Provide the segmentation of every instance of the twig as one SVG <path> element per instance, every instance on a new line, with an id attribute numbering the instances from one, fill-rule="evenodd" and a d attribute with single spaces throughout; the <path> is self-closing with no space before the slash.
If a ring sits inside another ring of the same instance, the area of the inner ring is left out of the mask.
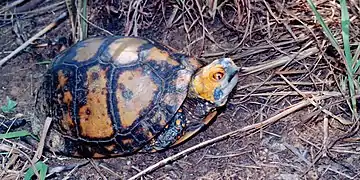
<path id="1" fill-rule="evenodd" d="M 70 172 L 66 174 L 66 176 L 61 180 L 68 180 L 73 173 L 79 168 L 79 165 L 76 165 Z"/>
<path id="2" fill-rule="evenodd" d="M 96 163 L 95 163 L 93 159 L 90 159 L 90 162 L 95 169 L 102 178 L 102 179 L 107 180 L 107 179 L 103 174 Z"/>
<path id="3" fill-rule="evenodd" d="M 38 13 L 49 12 L 49 10 L 56 11 L 53 9 L 56 9 L 58 7 L 62 7 L 65 2 L 61 1 L 63 2 L 57 2 L 53 4 L 43 7 L 42 7 L 32 10 L 24 12 L 12 12 L 12 15 L 26 15 Z M 0 16 L 6 16 L 6 13 L 1 13 L 0 11 Z M 25 16 L 28 17 L 33 17 L 31 16 Z M 4 19 L 2 20 L 6 20 L 8 19 Z M 10 18 L 9 20 L 11 20 Z"/>
<path id="4" fill-rule="evenodd" d="M 298 92 L 294 91 L 281 91 L 283 92 L 279 92 L 259 93 L 255 93 L 247 95 L 248 94 L 244 95 L 240 94 L 239 95 L 235 95 L 232 97 L 237 98 L 247 96 L 271 96 L 269 95 L 278 96 L 299 96 Z M 323 95 L 338 96 L 343 95 L 339 92 L 335 91 L 303 91 L 302 93 L 307 96 L 316 95 Z"/>
<path id="5" fill-rule="evenodd" d="M 33 9 L 37 7 L 42 3 L 45 1 L 41 0 L 31 0 L 33 1 L 29 1 L 22 5 L 13 9 L 15 10 L 13 11 L 18 12 L 23 12 Z"/>
<path id="6" fill-rule="evenodd" d="M 324 117 L 323 126 L 323 133 L 324 131 L 323 140 L 322 148 L 323 150 L 323 157 L 327 156 L 328 151 L 329 137 L 329 119 L 326 117 Z"/>
<path id="7" fill-rule="evenodd" d="M 118 178 L 121 179 L 121 176 L 117 173 L 113 171 L 113 170 L 106 166 L 102 164 L 99 164 L 99 168 L 100 167 L 104 169 L 112 174 Z"/>
<path id="8" fill-rule="evenodd" d="M 345 172 L 341 172 L 335 169 L 329 167 L 328 170 L 343 176 L 349 179 L 354 179 L 357 177 L 355 176 L 353 177 L 349 175 L 344 173 Z"/>
<path id="9" fill-rule="evenodd" d="M 35 40 L 46 33 L 47 32 L 55 27 L 61 23 L 67 17 L 68 13 L 66 12 L 64 12 L 51 23 L 42 30 L 40 31 L 24 43 L 16 49 L 10 54 L 4 58 L 0 60 L 0 67 L 10 59 L 18 53 L 24 49 Z"/>
<path id="10" fill-rule="evenodd" d="M 307 49 L 298 54 L 298 56 L 295 55 L 297 54 L 281 57 L 278 59 L 267 63 L 263 63 L 260 65 L 249 67 L 243 67 L 241 71 L 245 73 L 242 75 L 246 75 L 269 69 L 280 66 L 287 63 L 291 60 L 295 58 L 298 59 L 303 59 L 312 55 L 318 52 L 319 51 L 318 48 L 314 47 Z"/>
<path id="11" fill-rule="evenodd" d="M 281 112 L 270 118 L 262 122 L 243 127 L 243 128 L 227 133 L 212 139 L 208 140 L 196 145 L 189 148 L 174 155 L 164 159 L 153 165 L 149 166 L 149 167 L 130 178 L 129 180 L 133 180 L 138 178 L 161 167 L 186 155 L 196 150 L 217 142 L 227 139 L 236 135 L 241 132 L 247 132 L 245 131 L 255 130 L 259 129 L 276 122 L 277 121 L 282 118 L 307 106 L 311 104 L 309 100 L 304 100 L 300 102 L 287 108 Z M 325 99 L 330 97 L 332 96 L 318 96 L 310 99 L 313 100 L 317 101 Z"/>
<path id="12" fill-rule="evenodd" d="M 102 28 L 93 23 L 88 20 L 82 15 L 79 13 L 80 18 L 89 24 L 98 29 L 101 30 L 110 35 L 113 36 L 114 34 L 105 29 Z"/>
<path id="13" fill-rule="evenodd" d="M 43 149 L 45 144 L 45 140 L 47 136 L 47 133 L 49 129 L 50 125 L 52 121 L 52 118 L 47 117 L 44 124 L 43 130 L 41 136 L 40 142 L 39 142 L 37 150 L 32 160 L 33 163 L 35 163 L 41 158 L 43 151 Z"/>
<path id="14" fill-rule="evenodd" d="M 75 19 L 77 11 L 76 10 L 75 1 L 69 0 L 65 0 L 65 1 L 67 8 L 69 16 L 70 23 L 72 32 L 72 37 L 74 42 L 78 41 L 77 40 L 76 33 L 76 17 Z"/>
<path id="15" fill-rule="evenodd" d="M 331 112 L 325 109 L 321 109 L 323 108 L 316 103 L 317 102 L 311 101 L 312 105 L 322 110 L 322 112 L 323 112 L 328 115 L 339 121 L 341 123 L 345 125 L 351 125 L 352 123 L 353 122 L 344 119 L 340 117 L 335 115 Z M 306 99 L 308 99 L 307 96 L 296 87 L 286 78 L 282 75 L 279 76 L 292 88 L 298 93 Z"/>
<path id="16" fill-rule="evenodd" d="M 266 83 L 260 82 L 250 83 L 242 86 L 238 86 L 237 89 L 238 90 L 246 89 L 252 87 L 252 86 L 265 85 L 271 86 L 284 85 L 286 84 L 286 82 L 280 81 L 271 81 L 267 82 L 264 82 Z M 323 80 L 325 81 L 315 82 L 311 82 L 301 81 L 302 82 L 295 81 L 290 82 L 295 85 L 308 86 L 318 85 L 327 84 L 331 85 L 335 81 L 327 80 Z"/>
<path id="17" fill-rule="evenodd" d="M 205 155 L 205 157 L 203 158 L 208 159 L 213 159 L 224 158 L 235 157 L 245 154 L 253 152 L 251 151 L 243 151 L 245 152 L 231 154 L 221 155 L 215 156 L 217 155 Z"/>
<path id="18" fill-rule="evenodd" d="M 33 170 L 36 176 L 39 178 L 40 176 L 38 172 L 37 170 L 36 172 L 36 168 L 35 165 L 30 158 L 27 153 L 24 152 L 19 149 L 15 148 L 17 147 L 12 147 L 8 145 L 4 144 L 0 144 L 0 150 L 3 151 L 11 152 L 15 153 L 14 152 L 22 154 L 28 161 L 29 163 L 30 161 L 30 166 Z"/>
<path id="19" fill-rule="evenodd" d="M 15 1 L 10 4 L 6 6 L 1 9 L 0 8 L 0 13 L 1 13 L 10 9 L 24 2 L 26 0 L 17 0 Z"/>

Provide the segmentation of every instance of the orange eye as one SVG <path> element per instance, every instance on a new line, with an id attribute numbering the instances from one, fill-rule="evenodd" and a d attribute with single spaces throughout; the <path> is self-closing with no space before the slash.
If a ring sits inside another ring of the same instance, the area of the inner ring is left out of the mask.
<path id="1" fill-rule="evenodd" d="M 217 72 L 212 75 L 213 80 L 217 81 L 221 80 L 224 76 L 224 72 Z"/>

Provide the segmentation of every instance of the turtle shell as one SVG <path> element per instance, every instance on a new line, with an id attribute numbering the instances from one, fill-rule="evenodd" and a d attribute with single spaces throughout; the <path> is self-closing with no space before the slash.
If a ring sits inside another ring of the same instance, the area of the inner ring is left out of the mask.
<path id="1" fill-rule="evenodd" d="M 167 47 L 149 39 L 133 37 L 124 37 L 113 36 L 109 37 L 100 37 L 88 39 L 77 43 L 56 57 L 45 76 L 43 85 L 47 116 L 53 117 L 53 125 L 51 130 L 61 134 L 62 142 L 55 142 L 63 153 L 74 156 L 105 156 L 120 155 L 133 152 L 141 148 L 160 132 L 169 122 L 182 104 L 187 95 L 189 83 L 193 74 L 201 66 L 198 61 L 183 54 L 177 53 Z"/>

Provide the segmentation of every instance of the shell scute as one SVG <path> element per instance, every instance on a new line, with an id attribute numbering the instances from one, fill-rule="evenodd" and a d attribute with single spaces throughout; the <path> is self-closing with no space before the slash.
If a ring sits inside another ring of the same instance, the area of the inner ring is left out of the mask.
<path id="1" fill-rule="evenodd" d="M 138 62 L 139 60 L 139 51 L 141 50 L 141 46 L 145 45 L 149 42 L 143 39 L 137 38 L 124 37 L 124 38 L 115 39 L 112 43 L 109 44 L 107 48 L 102 54 L 100 57 L 101 61 L 108 63 L 111 63 L 116 66 L 124 66 L 133 64 Z"/>
<path id="2" fill-rule="evenodd" d="M 72 59 L 78 62 L 84 62 L 94 57 L 99 50 L 100 46 L 104 43 L 105 39 L 103 38 L 95 38 L 91 39 L 88 39 L 83 41 L 78 44 L 77 43 L 78 48 L 76 48 L 76 54 L 74 58 Z"/>
<path id="3" fill-rule="evenodd" d="M 57 125 L 61 131 L 67 134 L 72 135 L 77 135 L 76 127 L 74 105 L 73 101 L 75 92 L 75 90 L 73 82 L 76 78 L 76 74 L 74 72 L 74 68 L 70 66 L 65 66 L 61 69 L 53 69 L 54 77 L 49 79 L 53 79 L 54 87 L 53 91 L 49 91 L 46 93 L 54 93 L 49 95 L 55 97 L 56 100 L 53 101 L 53 116 L 59 117 Z"/>
<path id="4" fill-rule="evenodd" d="M 171 114 L 175 114 L 178 109 L 179 109 L 181 105 L 182 104 L 178 102 L 182 102 L 186 97 L 189 84 L 189 82 L 191 79 L 191 72 L 188 71 L 184 69 L 176 72 L 172 77 L 168 79 L 165 92 L 163 97 L 163 101 L 164 105 L 166 108 Z"/>
<path id="5" fill-rule="evenodd" d="M 170 52 L 164 50 L 157 47 L 153 47 L 148 50 L 144 51 L 147 53 L 145 53 L 143 62 L 148 64 L 152 69 L 154 71 L 158 74 L 157 75 L 163 79 L 165 79 L 172 75 L 172 74 L 178 70 L 182 69 L 182 64 L 172 57 L 172 55 L 168 53 Z"/>
<path id="6" fill-rule="evenodd" d="M 139 67 L 133 70 L 127 70 L 119 73 L 118 78 L 116 78 L 117 82 L 116 92 L 117 108 L 119 112 L 120 122 L 122 130 L 127 131 L 129 127 L 133 126 L 134 122 L 141 116 L 141 112 L 152 106 L 153 102 L 158 96 L 158 92 L 161 87 L 154 81 L 152 76 L 143 73 L 143 69 Z"/>
<path id="7" fill-rule="evenodd" d="M 86 102 L 84 105 L 79 107 L 78 115 L 79 119 L 79 133 L 82 138 L 94 140 L 95 139 L 102 139 L 111 138 L 115 133 L 113 128 L 112 121 L 108 112 L 108 91 L 107 82 L 108 80 L 106 76 L 108 69 L 103 69 L 99 66 L 94 66 L 88 69 L 86 73 L 86 81 L 83 83 L 87 85 Z"/>
<path id="8" fill-rule="evenodd" d="M 144 119 L 148 119 L 147 120 L 146 122 L 151 126 L 147 126 L 151 129 L 152 134 L 156 134 L 160 132 L 169 121 L 170 121 L 172 114 L 166 111 L 165 109 L 158 106 L 151 110 Z"/>
<path id="9" fill-rule="evenodd" d="M 131 134 L 126 134 L 128 135 L 121 136 L 117 136 L 116 135 L 115 140 L 118 146 L 122 148 L 123 153 L 127 153 L 135 151 L 137 148 L 138 150 L 140 146 L 141 147 L 138 141 L 135 140 L 135 136 Z"/>
<path id="10" fill-rule="evenodd" d="M 144 62 L 152 61 L 156 61 L 158 65 L 159 64 L 166 63 L 171 65 L 173 66 L 177 66 L 181 64 L 173 58 L 169 53 L 169 52 L 163 49 L 161 49 L 158 47 L 152 46 L 154 47 L 152 47 L 146 51 L 146 57 L 144 58 Z"/>
<path id="11" fill-rule="evenodd" d="M 97 38 L 93 38 L 81 41 L 80 41 L 69 48 L 65 50 L 55 58 L 54 59 L 52 65 L 55 66 L 62 64 L 71 64 L 76 65 L 79 67 L 98 60 L 96 59 L 99 55 L 107 45 L 107 41 L 108 39 L 103 37 L 99 37 Z"/>

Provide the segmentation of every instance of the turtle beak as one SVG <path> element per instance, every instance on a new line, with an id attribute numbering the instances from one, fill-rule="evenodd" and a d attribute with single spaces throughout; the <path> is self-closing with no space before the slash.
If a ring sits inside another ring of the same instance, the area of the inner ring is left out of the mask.
<path id="1" fill-rule="evenodd" d="M 233 78 L 238 75 L 239 71 L 239 69 L 237 66 L 236 69 L 233 71 L 232 72 L 229 76 L 228 80 L 229 84 Z"/>

